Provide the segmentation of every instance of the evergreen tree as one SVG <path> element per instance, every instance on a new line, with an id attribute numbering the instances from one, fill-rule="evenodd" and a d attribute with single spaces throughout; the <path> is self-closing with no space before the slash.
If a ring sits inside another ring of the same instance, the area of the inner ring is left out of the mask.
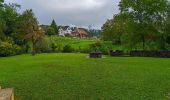
<path id="1" fill-rule="evenodd" d="M 58 27 L 54 19 L 53 18 L 51 25 L 51 27 L 55 30 L 55 34 L 58 35 Z"/>

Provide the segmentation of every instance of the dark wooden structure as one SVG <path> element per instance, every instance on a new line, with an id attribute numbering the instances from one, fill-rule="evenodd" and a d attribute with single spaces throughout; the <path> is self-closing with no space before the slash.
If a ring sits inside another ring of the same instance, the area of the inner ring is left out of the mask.
<path id="1" fill-rule="evenodd" d="M 100 52 L 91 52 L 89 55 L 90 58 L 102 58 L 102 53 Z"/>
<path id="2" fill-rule="evenodd" d="M 110 50 L 110 56 L 119 56 L 123 55 L 123 51 L 119 50 Z"/>

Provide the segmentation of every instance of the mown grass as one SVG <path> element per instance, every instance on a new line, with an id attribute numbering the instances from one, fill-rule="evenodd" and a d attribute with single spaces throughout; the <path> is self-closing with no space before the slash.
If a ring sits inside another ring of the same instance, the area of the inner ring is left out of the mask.
<path id="1" fill-rule="evenodd" d="M 108 57 L 100 59 L 89 59 L 86 54 L 61 54 L 41 54 L 34 57 L 30 55 L 23 55 L 11 57 L 4 58 L 0 58 L 0 85 L 5 88 L 12 87 L 15 89 L 15 94 L 16 100 L 167 100 L 166 94 L 170 89 L 170 59 L 162 58 L 124 57 Z"/>

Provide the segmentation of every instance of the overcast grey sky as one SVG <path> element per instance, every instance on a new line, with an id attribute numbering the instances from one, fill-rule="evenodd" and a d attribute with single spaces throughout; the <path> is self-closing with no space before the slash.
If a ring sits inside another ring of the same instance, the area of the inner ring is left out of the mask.
<path id="1" fill-rule="evenodd" d="M 113 14 L 115 14 L 119 12 L 118 4 L 120 0 L 4 0 L 7 2 L 13 3 L 17 3 L 21 5 L 21 11 L 25 10 L 26 9 L 33 9 L 34 12 L 40 23 L 41 24 L 50 24 L 53 18 L 54 19 L 58 25 L 70 25 L 72 24 L 81 27 L 87 27 L 92 24 L 93 28 L 100 28 L 105 21 L 109 18 L 112 18 Z"/>

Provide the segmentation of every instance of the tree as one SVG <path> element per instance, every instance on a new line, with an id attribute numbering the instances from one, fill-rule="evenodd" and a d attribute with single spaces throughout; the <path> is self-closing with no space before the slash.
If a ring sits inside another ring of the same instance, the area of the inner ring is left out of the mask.
<path id="1" fill-rule="evenodd" d="M 4 3 L 4 0 L 0 0 L 0 7 L 3 7 Z"/>
<path id="2" fill-rule="evenodd" d="M 53 18 L 51 25 L 51 26 L 55 31 L 55 35 L 58 35 L 58 26 L 56 24 L 55 20 Z"/>
<path id="3" fill-rule="evenodd" d="M 56 33 L 53 27 L 47 27 L 45 30 L 45 34 L 51 36 L 52 35 L 56 35 Z"/>
<path id="4" fill-rule="evenodd" d="M 5 22 L 2 15 L 3 15 L 4 12 L 3 7 L 4 0 L 0 0 L 0 40 L 4 35 L 4 31 L 3 33 L 5 26 Z"/>
<path id="5" fill-rule="evenodd" d="M 124 32 L 124 28 L 123 25 L 124 27 L 124 22 L 122 18 L 121 17 L 123 16 L 117 15 L 116 15 L 112 18 L 114 19 L 109 20 L 108 19 L 104 25 L 103 24 L 102 31 L 103 39 L 106 40 L 110 40 L 114 42 L 112 43 L 120 44 L 121 42 L 121 37 Z"/>
<path id="6" fill-rule="evenodd" d="M 15 32 L 17 28 L 17 23 L 19 15 L 18 11 L 17 13 L 17 8 L 21 7 L 19 6 L 21 5 L 13 4 L 9 4 L 4 6 L 5 9 L 2 16 L 5 22 L 6 26 L 4 32 L 4 34 L 7 36 L 11 36 L 14 32 L 15 34 Z"/>
<path id="7" fill-rule="evenodd" d="M 1 17 L 0 20 L 0 38 L 1 40 L 4 36 L 5 23 L 5 22 Z"/>
<path id="8" fill-rule="evenodd" d="M 89 37 L 99 37 L 101 34 L 101 30 L 92 28 L 91 24 L 90 26 L 89 24 L 88 29 Z"/>
<path id="9" fill-rule="evenodd" d="M 135 1 L 129 0 L 121 0 L 120 5 L 119 3 L 120 9 L 120 14 L 124 14 L 128 16 L 130 16 L 126 18 L 129 20 L 130 17 L 130 20 L 131 21 L 127 21 L 128 23 L 127 31 L 129 28 L 133 34 L 137 34 L 139 40 L 134 42 L 138 43 L 142 42 L 142 46 L 144 50 L 145 48 L 145 43 L 147 40 L 147 36 L 151 33 L 155 35 L 162 34 L 165 20 L 166 16 L 167 6 L 167 0 L 133 0 Z M 131 35 L 134 36 L 136 35 Z M 129 34 L 131 34 L 130 32 Z M 132 38 L 134 38 L 133 36 Z M 131 24 L 133 25 L 130 25 Z"/>
<path id="10" fill-rule="evenodd" d="M 168 11 L 167 12 L 168 16 L 166 20 L 165 27 L 165 32 L 164 30 L 165 34 L 163 40 L 164 43 L 165 41 L 165 48 L 169 50 L 170 50 L 170 27 L 169 29 L 170 25 L 170 1 L 168 4 Z"/>
<path id="11" fill-rule="evenodd" d="M 36 50 L 35 46 L 37 42 L 43 38 L 43 33 L 41 29 L 38 24 L 38 22 L 32 11 L 33 10 L 27 10 L 23 12 L 23 13 L 19 18 L 18 35 L 21 39 L 29 41 L 29 39 L 32 43 L 32 55 L 35 55 L 36 54 Z"/>
<path id="12" fill-rule="evenodd" d="M 113 36 L 112 34 L 113 30 L 112 23 L 112 19 L 109 20 L 108 19 L 102 27 L 102 38 L 105 40 L 111 40 L 112 42 Z"/>

